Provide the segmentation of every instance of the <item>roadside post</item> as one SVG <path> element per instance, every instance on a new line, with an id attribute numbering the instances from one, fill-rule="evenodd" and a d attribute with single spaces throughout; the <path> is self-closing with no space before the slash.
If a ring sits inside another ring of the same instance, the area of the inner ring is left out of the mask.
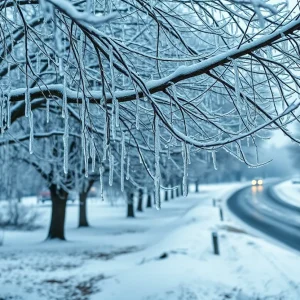
<path id="1" fill-rule="evenodd" d="M 213 197 L 212 202 L 214 208 L 216 205 L 216 201 Z"/>
<path id="2" fill-rule="evenodd" d="M 224 221 L 224 219 L 222 207 L 219 207 L 220 219 L 222 221 Z"/>
<path id="3" fill-rule="evenodd" d="M 212 236 L 213 246 L 214 254 L 216 255 L 220 255 L 219 246 L 218 237 L 217 232 L 212 232 Z"/>

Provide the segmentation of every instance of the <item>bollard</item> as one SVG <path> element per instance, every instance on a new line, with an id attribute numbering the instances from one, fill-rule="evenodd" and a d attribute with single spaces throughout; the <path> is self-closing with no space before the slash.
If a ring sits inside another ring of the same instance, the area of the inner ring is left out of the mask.
<path id="1" fill-rule="evenodd" d="M 221 207 L 219 207 L 220 216 L 220 220 L 223 221 L 224 219 L 223 215 L 223 211 Z"/>
<path id="2" fill-rule="evenodd" d="M 213 197 L 212 202 L 214 208 L 216 205 L 216 201 Z"/>
<path id="3" fill-rule="evenodd" d="M 212 232 L 212 238 L 213 244 L 214 254 L 216 255 L 220 255 L 219 248 L 218 237 L 217 232 Z"/>

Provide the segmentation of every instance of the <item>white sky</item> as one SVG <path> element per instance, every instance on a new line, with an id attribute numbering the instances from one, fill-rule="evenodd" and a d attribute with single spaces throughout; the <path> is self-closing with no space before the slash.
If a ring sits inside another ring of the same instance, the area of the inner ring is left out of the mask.
<path id="1" fill-rule="evenodd" d="M 276 148 L 283 147 L 289 143 L 291 143 L 291 141 L 288 137 L 283 134 L 281 130 L 275 130 L 269 142 L 267 142 L 269 147 L 273 147 L 275 146 Z"/>

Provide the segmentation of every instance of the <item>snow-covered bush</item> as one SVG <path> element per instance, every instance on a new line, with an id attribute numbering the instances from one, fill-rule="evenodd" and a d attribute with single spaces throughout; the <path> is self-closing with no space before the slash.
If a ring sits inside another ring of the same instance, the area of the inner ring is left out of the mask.
<path id="1" fill-rule="evenodd" d="M 0 227 L 4 228 L 8 227 L 17 229 L 32 230 L 38 227 L 37 221 L 40 216 L 39 212 L 31 206 L 26 206 L 23 204 L 16 201 L 10 201 L 2 205 L 1 204 L 0 219 Z M 1 245 L 1 238 L 0 243 Z"/>

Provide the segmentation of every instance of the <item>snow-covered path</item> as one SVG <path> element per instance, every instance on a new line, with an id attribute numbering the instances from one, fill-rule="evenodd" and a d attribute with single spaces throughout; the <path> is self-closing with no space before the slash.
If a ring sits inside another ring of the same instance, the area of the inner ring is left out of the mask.
<path id="1" fill-rule="evenodd" d="M 41 243 L 34 242 L 45 235 L 46 228 L 31 233 L 13 232 L 6 232 L 6 245 L 0 248 L 0 299 L 60 299 L 131 300 L 228 299 L 281 299 L 298 300 L 300 296 L 299 290 L 300 278 L 300 262 L 296 255 L 249 235 L 231 222 L 219 222 L 219 209 L 212 206 L 212 197 L 217 198 L 224 197 L 236 189 L 237 185 L 205 187 L 206 191 L 199 194 L 192 194 L 186 199 L 177 199 L 165 204 L 162 211 L 148 210 L 143 214 L 139 214 L 137 220 L 125 220 L 123 206 L 111 207 L 102 203 L 97 211 L 96 203 L 90 205 L 90 220 L 94 227 L 82 230 L 76 229 L 76 212 L 69 208 L 67 224 L 67 235 L 69 242 L 65 243 L 53 242 Z M 219 234 L 221 255 L 216 257 L 212 252 L 211 235 L 212 230 L 217 230 Z"/>

